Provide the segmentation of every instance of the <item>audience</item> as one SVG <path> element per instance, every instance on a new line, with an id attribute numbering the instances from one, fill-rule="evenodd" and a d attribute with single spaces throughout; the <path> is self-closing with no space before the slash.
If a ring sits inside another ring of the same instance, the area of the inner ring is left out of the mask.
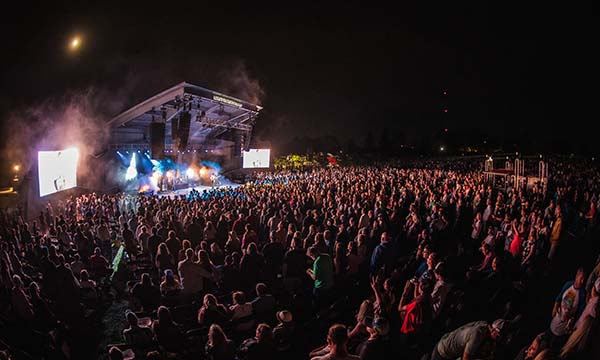
<path id="1" fill-rule="evenodd" d="M 40 332 L 53 331 L 52 342 L 75 343 L 86 325 L 92 326 L 95 313 L 104 313 L 111 305 L 127 299 L 134 312 L 126 313 L 125 343 L 140 357 L 200 355 L 198 341 L 188 341 L 198 334 L 207 358 L 218 359 L 282 357 L 284 353 L 306 354 L 307 347 L 334 321 L 352 325 L 349 334 L 343 325 L 331 326 L 326 345 L 310 355 L 320 359 L 361 359 L 418 358 L 426 352 L 434 359 L 473 358 L 597 358 L 597 319 L 600 265 L 590 263 L 600 249 L 593 240 L 597 233 L 597 208 L 600 204 L 600 179 L 596 167 L 554 160 L 550 183 L 513 187 L 492 185 L 470 160 L 444 161 L 421 160 L 412 162 L 248 174 L 248 185 L 174 197 L 118 194 L 85 194 L 48 205 L 39 218 L 26 222 L 21 214 L 0 211 L 0 293 L 5 301 L 2 318 L 13 319 L 6 328 L 35 329 L 28 338 L 49 342 Z M 578 266 L 574 281 L 567 282 L 554 299 L 559 280 Z M 127 352 L 107 347 L 111 358 L 128 357 Z M 41 353 L 56 345 L 34 347 Z M 151 329 L 141 322 L 153 319 Z M 89 302 L 89 290 L 98 296 Z M 499 319 L 491 324 L 482 320 Z"/>

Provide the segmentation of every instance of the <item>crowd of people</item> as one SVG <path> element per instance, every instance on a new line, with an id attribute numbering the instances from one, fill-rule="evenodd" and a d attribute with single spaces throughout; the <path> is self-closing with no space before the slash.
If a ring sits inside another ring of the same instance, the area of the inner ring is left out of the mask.
<path id="1" fill-rule="evenodd" d="M 451 164 L 432 162 L 314 169 L 302 172 L 266 172 L 253 174 L 247 185 L 183 197 L 116 194 L 87 194 L 50 205 L 31 222 L 16 213 L 3 212 L 0 218 L 0 277 L 2 358 L 82 359 L 89 354 L 95 327 L 120 328 L 121 337 L 105 347 L 103 355 L 111 359 L 278 359 L 284 357 L 325 360 L 344 359 L 600 359 L 599 326 L 600 262 L 593 264 L 600 248 L 595 240 L 600 199 L 600 174 L 596 168 L 571 162 L 554 162 L 547 192 L 539 183 L 529 188 L 491 185 L 473 163 L 457 161 Z M 127 307 L 113 323 L 105 324 L 106 313 L 124 301 Z"/>

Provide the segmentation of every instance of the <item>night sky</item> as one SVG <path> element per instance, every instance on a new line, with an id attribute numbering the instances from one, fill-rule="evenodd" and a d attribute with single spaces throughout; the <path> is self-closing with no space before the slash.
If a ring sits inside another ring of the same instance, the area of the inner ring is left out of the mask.
<path id="1" fill-rule="evenodd" d="M 257 136 L 271 141 L 276 148 L 296 136 L 334 135 L 343 143 L 351 139 L 360 145 L 370 129 L 376 137 L 385 128 L 393 140 L 416 144 L 421 136 L 447 127 L 453 132 L 497 139 L 501 143 L 526 143 L 540 149 L 594 150 L 596 134 L 588 130 L 595 118 L 598 74 L 594 23 L 585 16 L 589 9 L 575 9 L 498 4 L 496 8 L 482 3 L 462 5 L 457 2 L 409 2 L 395 7 L 377 6 L 370 2 L 345 1 L 341 2 L 298 3 L 297 7 L 248 4 L 241 6 L 226 2 L 199 2 L 197 7 L 182 6 L 179 2 L 107 5 L 57 5 L 53 2 L 6 12 L 1 25 L 3 42 L 0 112 L 4 124 L 3 139 L 9 136 L 8 114 L 69 93 L 94 88 L 107 97 L 106 116 L 114 115 L 137 102 L 179 82 L 185 81 L 247 99 L 258 97 L 265 109 L 257 125 Z M 74 34 L 82 35 L 83 45 L 77 55 L 67 52 L 67 43 Z"/>

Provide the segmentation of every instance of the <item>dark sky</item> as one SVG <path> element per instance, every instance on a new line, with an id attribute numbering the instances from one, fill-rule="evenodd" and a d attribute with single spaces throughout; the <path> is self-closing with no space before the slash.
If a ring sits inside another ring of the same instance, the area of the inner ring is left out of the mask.
<path id="1" fill-rule="evenodd" d="M 1 25 L 3 46 L 0 109 L 3 122 L 10 113 L 68 93 L 94 88 L 112 96 L 106 111 L 108 115 L 179 82 L 184 81 L 247 98 L 250 93 L 246 85 L 260 84 L 262 103 L 266 108 L 256 131 L 278 145 L 297 135 L 337 135 L 343 142 L 351 138 L 360 144 L 369 128 L 377 136 L 385 127 L 394 140 L 401 131 L 409 142 L 416 142 L 419 135 L 445 127 L 457 132 L 478 129 L 484 134 L 496 134 L 502 141 L 531 141 L 541 147 L 555 142 L 593 144 L 595 136 L 589 129 L 597 95 L 597 41 L 593 22 L 584 15 L 591 9 L 577 9 L 498 4 L 493 7 L 483 2 L 465 5 L 454 2 L 405 2 L 394 7 L 359 1 L 300 3 L 295 7 L 264 5 L 254 2 L 241 6 L 230 2 L 200 2 L 193 8 L 174 2 L 107 5 L 59 5 L 49 1 L 40 7 L 17 9 L 6 15 Z M 77 56 L 66 51 L 66 43 L 73 34 L 82 34 L 84 43 Z M 446 116 L 442 112 L 445 105 L 450 110 Z"/>

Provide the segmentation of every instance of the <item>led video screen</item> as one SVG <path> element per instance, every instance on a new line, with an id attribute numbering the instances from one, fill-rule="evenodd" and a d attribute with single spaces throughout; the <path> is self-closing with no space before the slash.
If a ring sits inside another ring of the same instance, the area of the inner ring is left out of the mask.
<path id="1" fill-rule="evenodd" d="M 243 168 L 270 168 L 270 149 L 249 149 L 249 151 L 243 151 Z"/>
<path id="2" fill-rule="evenodd" d="M 70 189 L 77 186 L 77 170 L 79 154 L 77 148 L 70 148 L 59 151 L 42 151 L 38 152 L 38 166 L 39 188 L 40 196 L 46 196 L 64 190 Z"/>

